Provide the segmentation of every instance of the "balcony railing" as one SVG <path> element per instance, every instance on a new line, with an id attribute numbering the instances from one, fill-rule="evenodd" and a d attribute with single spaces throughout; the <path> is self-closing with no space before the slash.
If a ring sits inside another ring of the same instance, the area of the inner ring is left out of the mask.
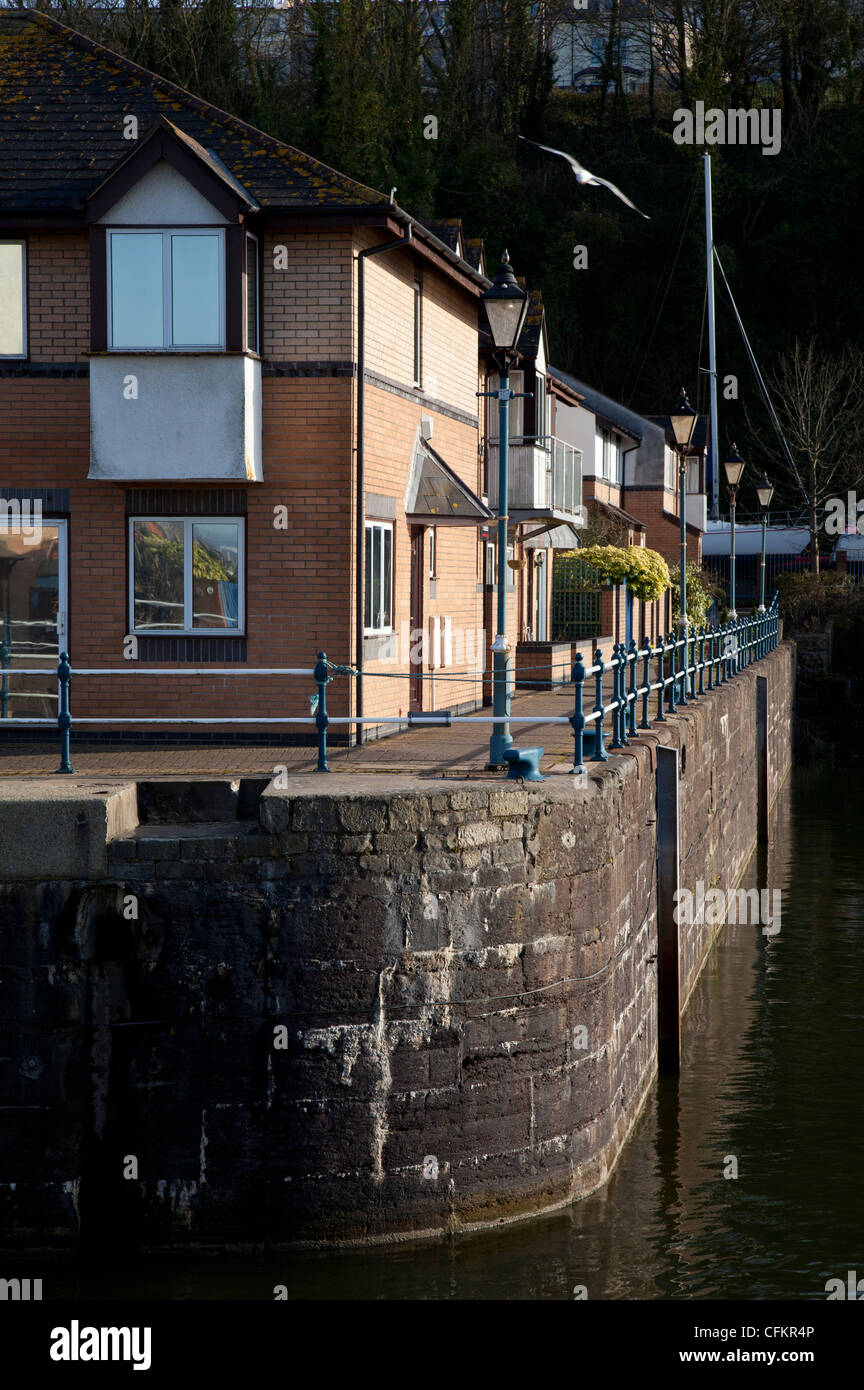
<path id="1" fill-rule="evenodd" d="M 539 437 L 516 437 L 509 441 L 509 486 L 508 511 L 540 514 L 556 512 L 575 518 L 582 517 L 582 451 L 555 436 Z M 487 445 L 487 470 L 489 505 L 495 511 L 498 507 L 499 440 L 488 440 Z"/>

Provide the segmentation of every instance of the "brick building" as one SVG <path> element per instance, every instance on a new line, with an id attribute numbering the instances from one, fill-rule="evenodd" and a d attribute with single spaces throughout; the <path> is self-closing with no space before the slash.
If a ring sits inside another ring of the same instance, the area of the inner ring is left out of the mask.
<path id="1" fill-rule="evenodd" d="M 485 401 L 488 375 L 477 332 L 485 271 L 482 246 L 451 223 L 423 226 L 380 192 L 364 187 L 39 13 L 0 13 L 0 495 L 12 524 L 0 522 L 1 717 L 8 730 L 55 715 L 57 648 L 72 654 L 72 711 L 80 734 L 115 732 L 180 733 L 273 737 L 263 720 L 308 717 L 311 677 L 251 675 L 252 668 L 310 668 L 319 649 L 363 675 L 335 680 L 328 695 L 331 715 L 374 718 L 440 708 L 473 709 L 483 700 L 494 560 Z M 507 632 L 513 646 L 546 632 L 551 594 L 536 576 L 556 542 L 550 528 L 577 511 L 579 459 L 570 449 L 567 513 L 554 505 L 551 433 L 546 414 L 525 424 L 523 445 L 536 465 L 536 484 L 511 511 L 512 573 Z M 539 302 L 526 325 L 534 354 L 524 369 L 543 384 L 545 345 Z M 40 519 L 28 537 L 13 514 Z M 280 737 L 311 730 L 281 725 Z"/>
<path id="2" fill-rule="evenodd" d="M 582 454 L 583 494 L 588 519 L 599 514 L 611 522 L 617 545 L 644 545 L 660 553 L 672 567 L 680 561 L 680 520 L 677 459 L 667 416 L 641 416 L 557 367 L 549 368 L 549 380 L 559 392 L 569 390 L 577 399 L 568 401 L 560 394 L 556 412 L 556 432 L 579 447 Z M 655 604 L 643 604 L 619 590 L 600 595 L 598 630 L 616 641 L 654 639 L 671 628 L 671 595 Z M 701 564 L 701 540 L 707 525 L 705 466 L 707 417 L 698 417 L 688 457 L 685 503 L 688 557 Z"/>

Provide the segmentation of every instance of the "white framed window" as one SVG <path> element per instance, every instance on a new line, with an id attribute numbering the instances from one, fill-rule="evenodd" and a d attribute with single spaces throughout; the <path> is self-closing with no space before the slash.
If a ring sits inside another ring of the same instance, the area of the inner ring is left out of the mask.
<path id="1" fill-rule="evenodd" d="M 677 492 L 677 461 L 675 453 L 671 447 L 666 444 L 664 458 L 664 485 L 667 491 L 673 492 Z"/>
<path id="2" fill-rule="evenodd" d="M 437 532 L 435 527 L 430 527 L 429 532 L 428 575 L 429 579 L 435 579 L 437 572 Z"/>
<path id="3" fill-rule="evenodd" d="M 417 276 L 413 283 L 413 385 L 420 388 L 422 379 L 422 280 Z"/>
<path id="4" fill-rule="evenodd" d="M 26 326 L 26 242 L 21 238 L 0 239 L 0 358 L 23 358 L 27 355 Z"/>
<path id="5" fill-rule="evenodd" d="M 249 351 L 260 355 L 260 310 L 259 271 L 259 246 L 257 237 L 248 232 L 245 239 L 246 261 L 246 314 L 247 336 L 246 344 Z"/>
<path id="6" fill-rule="evenodd" d="M 132 632 L 159 635 L 229 632 L 235 635 L 245 632 L 245 522 L 239 518 L 186 518 L 132 517 L 129 521 L 129 568 L 130 628 Z"/>
<path id="7" fill-rule="evenodd" d="M 108 302 L 108 343 L 113 350 L 219 350 L 225 347 L 225 254 L 223 229 L 110 230 L 107 250 Z"/>
<path id="8" fill-rule="evenodd" d="M 534 405 L 535 409 L 535 436 L 539 438 L 547 436 L 549 432 L 547 428 L 546 387 L 545 377 L 538 373 L 536 376 Z"/>
<path id="9" fill-rule="evenodd" d="M 364 631 L 366 635 L 392 632 L 393 561 L 393 523 L 367 521 L 365 525 L 365 606 Z"/>

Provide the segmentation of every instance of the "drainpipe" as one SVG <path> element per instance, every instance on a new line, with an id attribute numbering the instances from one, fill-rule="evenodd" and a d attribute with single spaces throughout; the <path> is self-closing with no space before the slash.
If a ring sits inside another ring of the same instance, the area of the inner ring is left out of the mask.
<path id="1" fill-rule="evenodd" d="M 358 270 L 358 375 L 357 440 L 356 599 L 355 612 L 356 634 L 355 666 L 358 672 L 356 680 L 356 714 L 361 718 L 364 710 L 363 691 L 363 642 L 365 591 L 365 323 L 365 258 L 407 246 L 412 242 L 412 226 L 409 221 L 405 236 L 365 249 L 357 254 Z M 362 725 L 358 724 L 356 728 L 358 743 L 362 737 Z"/>

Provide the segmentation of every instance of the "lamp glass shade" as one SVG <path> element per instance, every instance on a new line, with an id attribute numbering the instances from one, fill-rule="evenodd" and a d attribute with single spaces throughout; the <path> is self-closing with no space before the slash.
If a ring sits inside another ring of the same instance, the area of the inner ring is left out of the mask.
<path id="1" fill-rule="evenodd" d="M 494 348 L 501 350 L 515 350 L 521 334 L 528 308 L 528 294 L 520 287 L 515 278 L 506 251 L 492 285 L 481 296 Z"/>
<path id="2" fill-rule="evenodd" d="M 690 404 L 683 387 L 674 411 L 669 416 L 670 425 L 677 444 L 679 448 L 687 448 L 691 443 L 698 415 Z"/>
<path id="3" fill-rule="evenodd" d="M 767 476 L 763 476 L 756 488 L 758 498 L 760 506 L 765 510 L 769 507 L 773 496 L 774 488 L 772 483 L 768 480 Z"/>
<path id="4" fill-rule="evenodd" d="M 734 444 L 730 453 L 724 461 L 724 467 L 726 474 L 728 484 L 730 488 L 735 488 L 739 485 L 744 468 L 744 461 L 738 453 Z"/>

